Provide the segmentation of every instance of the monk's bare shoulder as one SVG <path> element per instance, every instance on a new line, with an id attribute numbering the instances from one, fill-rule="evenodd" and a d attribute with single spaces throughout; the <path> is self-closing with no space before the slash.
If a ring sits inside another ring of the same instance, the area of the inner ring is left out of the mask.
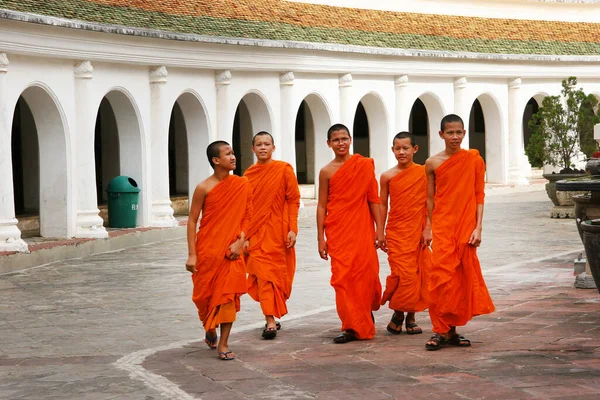
<path id="1" fill-rule="evenodd" d="M 441 152 L 429 157 L 426 161 L 425 166 L 427 171 L 435 171 L 442 163 L 448 159 L 448 157 L 445 152 Z"/>
<path id="2" fill-rule="evenodd" d="M 340 165 L 335 163 L 331 161 L 323 167 L 320 171 L 320 176 L 328 180 L 333 176 L 338 169 L 339 169 Z"/>
<path id="3" fill-rule="evenodd" d="M 212 188 L 217 185 L 218 181 L 213 175 L 211 175 L 196 186 L 195 192 L 205 195 L 209 193 Z"/>
<path id="4" fill-rule="evenodd" d="M 395 177 L 395 176 L 401 172 L 401 170 L 396 166 L 382 173 L 380 178 L 381 182 L 386 181 L 388 181 Z"/>

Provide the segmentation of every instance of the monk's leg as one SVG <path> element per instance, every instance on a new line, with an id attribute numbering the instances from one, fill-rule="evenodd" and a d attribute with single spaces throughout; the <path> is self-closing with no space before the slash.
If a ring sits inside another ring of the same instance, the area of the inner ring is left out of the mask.
<path id="1" fill-rule="evenodd" d="M 402 311 L 395 310 L 387 327 L 387 331 L 393 334 L 400 334 L 402 331 L 402 326 L 404 319 L 404 312 Z"/>
<path id="2" fill-rule="evenodd" d="M 233 323 L 235 321 L 237 312 L 235 303 L 234 301 L 221 305 L 218 312 L 218 321 L 219 323 L 221 336 L 217 348 L 219 356 L 222 360 L 232 360 L 236 357 L 234 353 L 229 350 L 228 341 Z"/>
<path id="3" fill-rule="evenodd" d="M 405 325 L 406 327 L 407 334 L 421 334 L 422 330 L 416 323 L 415 313 L 413 312 L 407 312 Z"/>

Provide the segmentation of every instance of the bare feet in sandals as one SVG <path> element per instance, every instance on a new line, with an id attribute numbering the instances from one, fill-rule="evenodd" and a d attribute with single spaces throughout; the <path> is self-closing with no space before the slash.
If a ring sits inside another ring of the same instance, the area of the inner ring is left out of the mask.
<path id="1" fill-rule="evenodd" d="M 395 311 L 386 329 L 389 333 L 394 334 L 400 334 L 402 331 L 402 326 L 404 319 L 404 314 L 403 312 Z"/>
<path id="2" fill-rule="evenodd" d="M 422 333 L 422 329 L 416 324 L 415 319 L 415 313 L 408 313 L 407 312 L 405 325 L 407 334 L 420 334 Z"/>
<path id="3" fill-rule="evenodd" d="M 471 346 L 471 341 L 456 333 L 456 328 L 452 327 L 450 331 L 449 331 L 444 334 L 436 334 L 429 339 L 425 346 L 427 350 L 438 350 L 441 348 L 449 345 L 459 347 L 467 347 Z"/>

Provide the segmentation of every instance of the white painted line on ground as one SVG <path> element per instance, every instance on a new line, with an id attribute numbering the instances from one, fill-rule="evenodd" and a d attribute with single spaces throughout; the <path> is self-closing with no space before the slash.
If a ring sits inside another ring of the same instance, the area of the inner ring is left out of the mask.
<path id="1" fill-rule="evenodd" d="M 180 389 L 178 385 L 164 377 L 153 373 L 144 368 L 142 365 L 146 358 L 162 351 L 170 350 L 180 348 L 198 342 L 199 338 L 176 342 L 166 345 L 147 349 L 128 354 L 116 361 L 113 365 L 118 368 L 129 372 L 131 378 L 142 381 L 145 385 L 159 392 L 165 398 L 176 400 L 198 400 L 198 398 L 192 396 Z M 281 318 L 282 322 L 295 320 L 325 312 L 334 310 L 336 306 L 325 306 L 289 317 Z M 239 327 L 234 327 L 233 333 L 247 331 L 263 327 L 265 322 L 259 322 L 243 325 Z"/>
<path id="2" fill-rule="evenodd" d="M 571 254 L 579 252 L 584 254 L 583 245 L 577 246 L 579 247 L 574 247 L 570 250 L 541 257 L 512 263 L 501 266 L 486 269 L 482 269 L 482 273 L 495 272 L 505 270 L 512 269 L 524 266 L 528 264 L 536 263 L 541 262 L 555 258 L 562 257 Z"/>

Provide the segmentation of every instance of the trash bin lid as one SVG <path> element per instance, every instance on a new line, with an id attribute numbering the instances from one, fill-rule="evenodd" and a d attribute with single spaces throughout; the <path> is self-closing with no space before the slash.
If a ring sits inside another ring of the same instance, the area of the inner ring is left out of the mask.
<path id="1" fill-rule="evenodd" d="M 140 187 L 139 189 L 137 182 L 133 178 L 126 176 L 117 176 L 110 181 L 107 187 L 106 191 L 109 193 L 136 193 L 140 192 Z"/>

